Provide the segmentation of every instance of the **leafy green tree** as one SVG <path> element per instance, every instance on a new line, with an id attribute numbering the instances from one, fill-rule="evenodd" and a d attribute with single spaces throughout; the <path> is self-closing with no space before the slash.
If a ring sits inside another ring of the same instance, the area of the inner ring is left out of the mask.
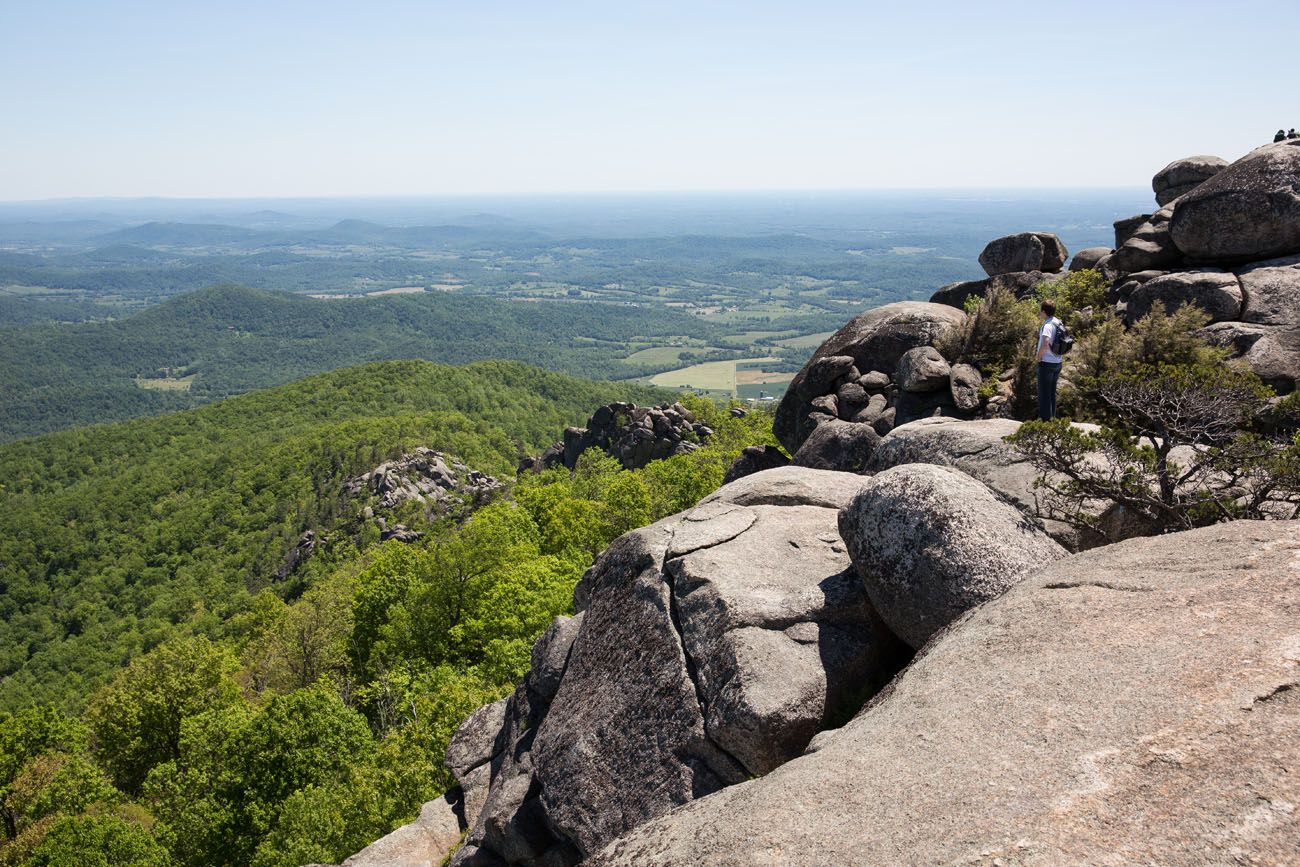
<path id="1" fill-rule="evenodd" d="M 1204 314 L 1187 305 L 1171 315 L 1157 310 L 1126 331 L 1116 322 L 1102 322 L 1082 344 L 1078 365 L 1072 370 L 1073 405 L 1103 425 L 1098 431 L 1081 429 L 1064 420 L 1025 423 L 1009 440 L 1039 469 L 1040 510 L 1044 516 L 1065 521 L 1114 541 L 1123 536 L 1186 529 L 1221 520 L 1300 515 L 1300 445 L 1295 438 L 1294 397 L 1275 410 L 1269 427 L 1258 423 L 1268 415 L 1270 392 L 1249 369 L 1227 361 L 1224 351 L 1206 344 L 1195 331 L 1207 321 Z"/>
<path id="2" fill-rule="evenodd" d="M 11 840 L 17 836 L 20 806 L 12 801 L 15 791 L 15 784 L 30 761 L 45 754 L 56 753 L 74 753 L 86 750 L 89 735 L 85 725 L 49 706 L 34 706 L 15 713 L 0 713 L 0 817 L 3 821 L 5 838 Z"/>
<path id="3" fill-rule="evenodd" d="M 92 699 L 87 715 L 96 751 L 120 789 L 131 794 L 137 793 L 149 770 L 160 763 L 180 759 L 182 724 L 186 717 L 243 702 L 234 675 L 239 666 L 232 652 L 201 636 L 169 642 L 136 659 Z"/>
<path id="4" fill-rule="evenodd" d="M 114 814 L 83 814 L 76 816 L 62 816 L 54 821 L 24 863 L 24 867 L 166 867 L 174 863 L 167 852 L 151 835 L 145 826 Z"/>

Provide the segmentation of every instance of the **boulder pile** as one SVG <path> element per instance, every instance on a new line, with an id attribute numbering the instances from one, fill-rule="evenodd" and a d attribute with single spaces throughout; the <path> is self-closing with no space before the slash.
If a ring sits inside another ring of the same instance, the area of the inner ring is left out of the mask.
<path id="1" fill-rule="evenodd" d="M 371 498 L 368 507 L 372 510 L 390 510 L 404 503 L 412 501 L 426 505 L 435 510 L 455 504 L 480 505 L 501 489 L 501 482 L 495 478 L 465 465 L 427 447 L 421 446 L 411 452 L 379 465 L 366 473 L 346 480 L 343 487 L 344 493 L 351 498 L 366 494 Z"/>
<path id="2" fill-rule="evenodd" d="M 585 427 L 571 427 L 564 430 L 563 439 L 550 447 L 540 456 L 525 459 L 520 465 L 519 472 L 535 471 L 560 466 L 573 469 L 582 453 L 591 448 L 598 448 L 618 460 L 625 469 L 640 469 L 652 461 L 694 451 L 714 434 L 712 429 L 697 420 L 694 413 L 679 403 L 647 407 L 618 402 L 600 407 L 589 418 Z"/>
<path id="3" fill-rule="evenodd" d="M 1288 140 L 1264 146 L 1230 164 L 1215 157 L 1193 157 L 1172 163 L 1153 178 L 1159 211 L 1116 222 L 1116 251 L 1095 263 L 1112 280 L 1111 296 L 1126 319 L 1134 322 L 1159 305 L 1172 310 L 1189 303 L 1204 309 L 1213 320 L 1205 335 L 1243 359 L 1279 394 L 1293 391 L 1300 376 L 1300 140 Z"/>

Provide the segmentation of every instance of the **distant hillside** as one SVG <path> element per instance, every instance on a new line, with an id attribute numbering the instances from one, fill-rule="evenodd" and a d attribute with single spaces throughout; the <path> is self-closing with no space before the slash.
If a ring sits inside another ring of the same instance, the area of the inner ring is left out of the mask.
<path id="1" fill-rule="evenodd" d="M 0 331 L 0 442 L 77 425 L 116 420 L 189 407 L 327 370 L 368 361 L 410 358 L 457 364 L 495 358 L 525 361 L 551 369 L 591 377 L 626 377 L 639 371 L 618 360 L 627 354 L 625 343 L 635 336 L 712 335 L 715 327 L 685 314 L 609 304 L 525 303 L 438 294 L 324 301 L 226 284 L 181 296 L 124 320 L 76 325 L 37 325 Z"/>
<path id="2" fill-rule="evenodd" d="M 0 446 L 0 709 L 45 700 L 72 706 L 121 663 L 178 631 L 220 634 L 224 620 L 243 607 L 306 528 L 326 526 L 337 512 L 342 480 L 419 444 L 446 451 L 485 471 L 509 477 L 520 454 L 542 450 L 566 426 L 581 422 L 594 407 L 615 400 L 653 401 L 664 394 L 628 385 L 589 382 L 511 362 L 488 362 L 456 368 L 411 360 L 364 365 L 313 377 L 186 412 L 70 431 Z"/>

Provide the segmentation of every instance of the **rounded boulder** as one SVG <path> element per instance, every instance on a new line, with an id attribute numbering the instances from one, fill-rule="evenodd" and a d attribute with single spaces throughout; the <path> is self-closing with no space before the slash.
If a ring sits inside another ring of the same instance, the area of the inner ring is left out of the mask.
<path id="1" fill-rule="evenodd" d="M 839 514 L 839 529 L 852 561 L 883 621 L 902 639 L 916 649 L 966 611 L 1001 595 L 1029 572 L 1065 556 L 1067 552 L 1030 519 L 980 482 L 954 468 L 922 464 L 906 464 L 877 473 Z"/>

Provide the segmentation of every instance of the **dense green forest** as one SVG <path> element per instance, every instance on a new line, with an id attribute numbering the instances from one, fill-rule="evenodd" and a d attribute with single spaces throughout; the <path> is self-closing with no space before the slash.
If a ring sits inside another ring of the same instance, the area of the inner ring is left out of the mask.
<path id="1" fill-rule="evenodd" d="M 429 516 L 416 543 L 380 542 L 373 524 L 357 520 L 341 481 L 415 445 L 431 445 L 508 479 L 519 454 L 538 449 L 598 404 L 615 398 L 654 399 L 642 388 L 585 382 L 504 361 L 454 368 L 395 361 L 347 369 L 172 415 L 63 432 L 0 447 L 0 586 L 3 609 L 3 678 L 0 682 L 0 864 L 45 865 L 97 862 L 118 865 L 293 865 L 337 861 L 414 815 L 420 804 L 452 785 L 440 755 L 461 719 L 478 705 L 507 693 L 527 668 L 531 642 L 555 615 L 570 611 L 573 585 L 598 552 L 621 533 L 688 506 L 719 485 L 725 467 L 744 445 L 772 442 L 769 418 L 758 412 L 738 419 L 707 401 L 686 402 L 717 434 L 701 450 L 629 472 L 596 451 L 585 454 L 577 470 L 527 474 L 469 516 Z M 311 528 L 330 543 L 289 580 L 275 583 L 270 574 L 303 530 Z"/>
<path id="2" fill-rule="evenodd" d="M 414 358 L 453 364 L 496 358 L 525 361 L 551 369 L 589 377 L 620 378 L 661 370 L 673 365 L 633 365 L 620 360 L 642 341 L 686 334 L 702 341 L 723 341 L 720 327 L 683 314 L 608 304 L 521 303 L 437 294 L 325 301 L 237 286 L 219 286 L 188 294 L 121 321 L 0 330 L 0 441 L 68 427 L 188 407 L 343 366 L 375 360 Z M 167 368 L 175 380 L 193 376 L 186 389 L 141 388 L 136 377 L 161 380 Z"/>

